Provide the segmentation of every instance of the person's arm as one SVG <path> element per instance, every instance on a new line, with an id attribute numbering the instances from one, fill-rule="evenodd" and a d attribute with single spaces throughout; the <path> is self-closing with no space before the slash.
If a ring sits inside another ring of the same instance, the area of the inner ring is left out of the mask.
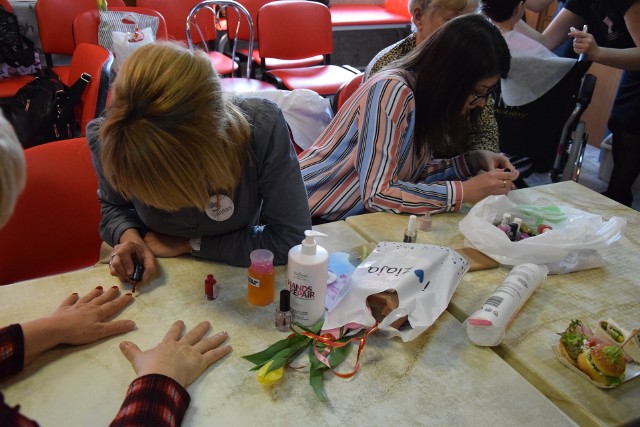
<path id="1" fill-rule="evenodd" d="M 208 338 L 204 338 L 210 328 L 209 322 L 202 322 L 183 336 L 184 325 L 183 321 L 175 321 L 162 341 L 156 347 L 143 352 L 133 342 L 124 341 L 119 345 L 123 354 L 130 361 L 138 376 L 131 384 L 121 408 L 110 426 L 150 425 L 162 427 L 179 426 L 190 403 L 190 398 L 186 388 L 201 375 L 211 365 L 231 352 L 231 347 L 222 345 L 229 337 L 225 331 Z"/>
<path id="2" fill-rule="evenodd" d="M 563 8 L 556 16 L 547 27 L 542 34 L 537 31 L 522 21 L 517 22 L 515 30 L 537 41 L 543 45 L 549 50 L 553 50 L 560 46 L 563 42 L 569 38 L 568 34 L 571 27 L 582 28 L 584 21 L 581 17 L 565 8 Z"/>
<path id="3" fill-rule="evenodd" d="M 420 214 L 426 210 L 441 211 L 449 211 L 459 209 L 462 198 L 462 188 L 459 179 L 469 176 L 470 172 L 462 158 L 432 162 L 427 166 L 426 174 L 420 175 L 420 170 L 424 167 L 419 163 L 428 159 L 428 154 L 417 160 L 413 150 L 413 122 L 415 115 L 415 103 L 413 93 L 405 83 L 395 79 L 383 79 L 370 88 L 369 95 L 362 97 L 368 108 L 363 108 L 360 122 L 355 167 L 359 177 L 360 197 L 368 211 L 387 211 Z M 456 177 L 455 181 L 433 182 Z M 422 181 L 425 176 L 431 176 L 430 182 Z"/>
<path id="4" fill-rule="evenodd" d="M 569 35 L 574 38 L 573 48 L 577 54 L 586 53 L 590 61 L 625 70 L 640 70 L 640 1 L 636 1 L 625 13 L 624 18 L 627 28 L 636 46 L 631 48 L 622 49 L 601 47 L 597 45 L 593 36 L 587 32 L 582 32 L 580 27 L 576 27 L 576 31 L 571 31 Z"/>
<path id="5" fill-rule="evenodd" d="M 256 142 L 254 165 L 258 172 L 258 191 L 262 201 L 258 225 L 245 227 L 233 232 L 216 236 L 202 236 L 200 251 L 194 255 L 201 258 L 212 259 L 234 265 L 246 266 L 250 264 L 249 254 L 255 249 L 262 248 L 270 250 L 274 255 L 274 263 L 278 265 L 286 264 L 289 249 L 304 240 L 304 231 L 311 228 L 311 222 L 308 201 L 300 170 L 300 165 L 290 140 L 288 130 L 283 116 L 277 105 L 264 100 L 252 99 L 243 102 L 260 103 L 250 109 L 252 115 L 253 131 Z"/>

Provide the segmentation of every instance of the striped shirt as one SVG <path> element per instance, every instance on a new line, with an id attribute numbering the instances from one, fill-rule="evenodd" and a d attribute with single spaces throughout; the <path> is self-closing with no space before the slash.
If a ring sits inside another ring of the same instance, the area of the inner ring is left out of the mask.
<path id="1" fill-rule="evenodd" d="M 432 159 L 429 147 L 425 147 L 421 156 L 414 151 L 413 135 L 415 120 L 415 101 L 410 83 L 396 71 L 391 70 L 378 73 L 368 80 L 350 97 L 315 143 L 299 157 L 312 216 L 328 220 L 335 220 L 370 211 L 384 211 L 398 213 L 422 214 L 426 211 L 437 212 L 460 210 L 462 197 L 462 180 L 472 175 L 462 155 L 451 159 Z"/>

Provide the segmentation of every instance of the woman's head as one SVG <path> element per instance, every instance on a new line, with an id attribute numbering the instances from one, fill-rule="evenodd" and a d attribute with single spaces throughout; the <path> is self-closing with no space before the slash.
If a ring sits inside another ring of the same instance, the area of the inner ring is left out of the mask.
<path id="1" fill-rule="evenodd" d="M 18 197 L 24 188 L 26 179 L 26 167 L 23 149 L 12 127 L 0 112 L 0 228 L 7 223 L 14 209 Z"/>
<path id="2" fill-rule="evenodd" d="M 408 9 L 412 19 L 412 23 L 416 33 L 417 43 L 427 39 L 431 34 L 445 23 L 454 18 L 461 15 L 472 12 L 478 8 L 478 0 L 410 0 L 408 4 Z"/>
<path id="3" fill-rule="evenodd" d="M 150 206 L 169 211 L 193 207 L 204 209 L 212 192 L 231 194 L 239 181 L 250 135 L 249 125 L 238 108 L 223 98 L 219 79 L 207 55 L 199 51 L 192 52 L 181 46 L 168 42 L 159 42 L 138 48 L 124 63 L 113 85 L 112 99 L 100 132 L 101 142 L 101 160 L 105 175 L 110 184 L 128 199 L 135 199 Z"/>
<path id="4" fill-rule="evenodd" d="M 424 43 L 417 47 L 405 58 L 393 66 L 413 71 L 415 75 L 416 83 L 414 94 L 416 101 L 416 114 L 420 119 L 416 120 L 416 143 L 421 146 L 429 140 L 430 144 L 439 143 L 443 135 L 448 135 L 457 147 L 465 142 L 463 113 L 484 106 L 487 93 L 497 82 L 500 77 L 506 77 L 510 67 L 510 54 L 506 43 L 499 30 L 484 17 L 476 14 L 469 14 L 455 18 L 440 28 Z"/>

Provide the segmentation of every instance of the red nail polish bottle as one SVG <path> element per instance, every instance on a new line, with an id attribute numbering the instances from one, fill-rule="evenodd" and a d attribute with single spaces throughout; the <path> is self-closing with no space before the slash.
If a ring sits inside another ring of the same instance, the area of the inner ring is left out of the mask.
<path id="1" fill-rule="evenodd" d="M 213 274 L 209 274 L 205 280 L 204 283 L 205 292 L 205 296 L 207 300 L 216 300 L 218 293 L 218 289 L 217 282 Z"/>

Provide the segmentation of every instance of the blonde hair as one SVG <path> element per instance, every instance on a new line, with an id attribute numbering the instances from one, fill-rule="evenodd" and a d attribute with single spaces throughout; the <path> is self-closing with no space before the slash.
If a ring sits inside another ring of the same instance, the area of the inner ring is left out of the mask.
<path id="1" fill-rule="evenodd" d="M 18 197 L 25 187 L 26 179 L 26 165 L 23 149 L 12 127 L 0 112 L 0 227 L 4 226 L 8 221 L 12 214 Z"/>
<path id="2" fill-rule="evenodd" d="M 124 63 L 113 85 L 112 99 L 100 131 L 101 145 L 101 161 L 106 178 L 113 187 L 129 200 L 137 200 L 149 206 L 168 211 L 194 207 L 204 211 L 211 193 L 231 195 L 239 183 L 244 163 L 249 154 L 250 125 L 238 107 L 222 96 L 220 81 L 207 55 L 200 51 L 193 52 L 173 42 L 158 42 L 138 48 Z"/>

